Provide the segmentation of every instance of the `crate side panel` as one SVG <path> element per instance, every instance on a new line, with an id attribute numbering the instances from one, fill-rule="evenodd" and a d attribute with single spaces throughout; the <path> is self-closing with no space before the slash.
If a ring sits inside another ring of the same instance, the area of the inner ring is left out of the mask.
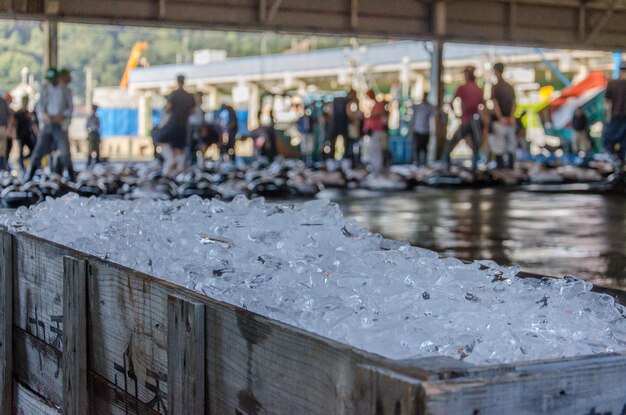
<path id="1" fill-rule="evenodd" d="M 14 376 L 21 382 L 44 399 L 61 408 L 63 402 L 62 397 L 63 386 L 62 359 L 62 353 L 57 349 L 19 328 L 15 327 L 13 334 L 14 362 Z"/>
<path id="2" fill-rule="evenodd" d="M 14 382 L 14 409 L 13 413 L 17 415 L 61 415 L 62 413 L 60 409 L 51 405 L 26 387 L 18 382 Z"/>
<path id="3" fill-rule="evenodd" d="M 90 265 L 88 289 L 89 337 L 89 368 L 118 388 L 137 398 L 140 402 L 147 403 L 158 412 L 165 414 L 168 408 L 167 397 L 167 296 L 169 288 L 154 281 L 125 270 L 110 266 L 105 263 L 92 261 Z"/>
<path id="4" fill-rule="evenodd" d="M 14 324 L 62 352 L 63 299 L 63 252 L 59 247 L 33 238 L 17 235 L 15 239 L 17 252 L 16 257 L 17 262 L 14 283 Z"/>
<path id="5" fill-rule="evenodd" d="M 550 362 L 534 365 L 519 365 L 516 369 L 501 375 L 482 376 L 477 375 L 446 382 L 434 382 L 424 384 L 429 413 L 437 414 L 454 413 L 470 410 L 482 415 L 487 414 L 517 413 L 522 414 L 547 413 L 554 414 L 612 413 L 617 414 L 626 413 L 626 384 L 623 380 L 623 376 L 626 371 L 626 355 L 615 355 L 563 360 L 559 362 Z"/>

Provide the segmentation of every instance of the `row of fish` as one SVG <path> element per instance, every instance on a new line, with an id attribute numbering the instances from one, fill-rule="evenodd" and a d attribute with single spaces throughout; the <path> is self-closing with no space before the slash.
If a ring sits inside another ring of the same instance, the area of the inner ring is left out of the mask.
<path id="1" fill-rule="evenodd" d="M 230 199 L 240 194 L 276 198 L 312 197 L 326 187 L 351 189 L 360 188 L 375 190 L 409 190 L 419 185 L 438 186 L 467 186 L 516 185 L 532 183 L 588 183 L 605 181 L 611 170 L 605 165 L 575 167 L 570 165 L 550 166 L 532 163 L 518 163 L 519 167 L 513 170 L 491 170 L 474 172 L 455 165 L 450 171 L 442 168 L 418 167 L 410 165 L 394 166 L 382 174 L 373 174 L 364 169 L 328 169 L 324 166 L 308 167 L 300 161 L 282 160 L 270 164 L 260 161 L 244 167 L 237 167 L 232 163 L 209 164 L 203 169 L 195 168 L 186 170 L 173 178 L 162 176 L 158 164 L 102 164 L 82 170 L 73 182 L 65 181 L 59 174 L 41 173 L 31 181 L 24 183 L 18 178 L 6 172 L 0 175 L 0 199 L 5 208 L 34 205 L 48 197 L 59 197 L 70 192 L 74 192 L 86 197 L 93 196 L 130 199 L 147 198 L 168 200 L 196 195 L 201 197 Z"/>

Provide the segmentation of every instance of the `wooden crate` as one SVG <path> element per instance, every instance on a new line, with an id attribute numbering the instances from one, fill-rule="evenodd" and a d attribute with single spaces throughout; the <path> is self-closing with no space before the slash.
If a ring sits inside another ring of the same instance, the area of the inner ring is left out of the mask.
<path id="1" fill-rule="evenodd" d="M 279 414 L 362 414 L 382 415 L 413 414 L 626 414 L 626 354 L 620 353 L 559 360 L 488 366 L 476 366 L 449 358 L 438 357 L 399 361 L 382 358 L 209 298 L 153 277 L 27 234 L 12 235 L 0 229 L 1 250 L 0 275 L 2 301 L 0 305 L 0 413 L 5 414 L 217 414 L 240 415 Z"/>

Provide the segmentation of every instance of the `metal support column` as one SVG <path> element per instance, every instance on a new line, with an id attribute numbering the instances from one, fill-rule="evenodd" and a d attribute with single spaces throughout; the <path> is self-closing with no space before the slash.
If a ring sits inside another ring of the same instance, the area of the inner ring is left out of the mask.
<path id="1" fill-rule="evenodd" d="M 44 42 L 44 57 L 43 68 L 44 72 L 50 67 L 56 67 L 58 64 L 58 22 L 53 19 L 49 19 L 43 22 Z"/>
<path id="2" fill-rule="evenodd" d="M 443 78 L 443 54 L 444 42 L 440 40 L 432 41 L 431 67 L 430 82 L 431 89 L 430 92 L 430 101 L 436 107 L 437 111 L 435 126 L 435 159 L 440 159 L 445 147 L 446 138 L 447 117 L 443 110 L 444 87 Z"/>
<path id="3" fill-rule="evenodd" d="M 138 133 L 139 137 L 149 137 L 152 127 L 152 93 L 148 91 L 140 91 L 139 94 L 138 117 Z"/>
<path id="4" fill-rule="evenodd" d="M 249 82 L 248 85 L 248 96 L 249 94 L 248 103 L 248 129 L 252 130 L 258 127 L 260 121 L 258 115 L 260 108 L 260 89 L 257 83 Z"/>

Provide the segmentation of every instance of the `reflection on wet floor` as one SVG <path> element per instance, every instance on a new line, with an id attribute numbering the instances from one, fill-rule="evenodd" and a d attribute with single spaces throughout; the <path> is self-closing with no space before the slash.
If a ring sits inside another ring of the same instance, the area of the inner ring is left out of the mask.
<path id="1" fill-rule="evenodd" d="M 369 229 L 390 238 L 409 241 L 413 244 L 463 259 L 492 259 L 503 264 L 520 264 L 525 271 L 554 276 L 573 275 L 599 284 L 626 287 L 626 197 L 613 196 L 529 193 L 496 188 L 486 189 L 442 189 L 420 188 L 414 192 L 400 192 L 396 193 L 353 190 L 348 192 L 329 190 L 322 192 L 319 197 L 331 199 L 339 204 L 346 215 L 354 218 Z"/>

